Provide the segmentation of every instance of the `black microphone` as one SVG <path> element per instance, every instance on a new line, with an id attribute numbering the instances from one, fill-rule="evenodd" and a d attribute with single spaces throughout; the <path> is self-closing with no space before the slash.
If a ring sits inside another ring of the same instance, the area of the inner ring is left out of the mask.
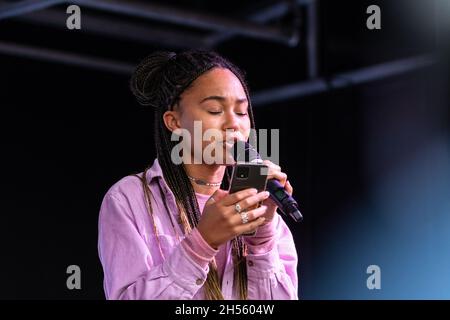
<path id="1" fill-rule="evenodd" d="M 266 189 L 270 194 L 271 199 L 276 203 L 279 209 L 284 215 L 289 216 L 296 222 L 301 222 L 303 219 L 303 217 L 298 207 L 299 207 L 295 199 L 287 193 L 283 186 L 275 179 L 269 179 L 267 183 Z M 233 157 L 236 162 L 262 163 L 262 160 L 259 154 L 249 143 L 242 141 L 236 141 L 233 147 Z"/>

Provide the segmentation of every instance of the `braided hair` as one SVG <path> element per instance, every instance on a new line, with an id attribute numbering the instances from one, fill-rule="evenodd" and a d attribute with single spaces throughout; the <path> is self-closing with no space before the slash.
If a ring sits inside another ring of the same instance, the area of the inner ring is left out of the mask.
<path id="1" fill-rule="evenodd" d="M 130 81 L 130 87 L 138 102 L 144 106 L 153 108 L 155 113 L 154 121 L 154 135 L 158 161 L 161 167 L 165 181 L 173 193 L 180 213 L 180 217 L 184 227 L 184 232 L 188 233 L 197 226 L 201 214 L 193 187 L 189 181 L 184 166 L 180 164 L 174 164 L 171 160 L 171 150 L 176 146 L 176 141 L 171 140 L 171 132 L 165 125 L 163 121 L 163 115 L 166 111 L 171 110 L 179 103 L 181 94 L 190 87 L 193 82 L 204 73 L 216 67 L 230 70 L 240 81 L 243 87 L 249 104 L 248 111 L 251 124 L 251 128 L 255 128 L 248 88 L 242 71 L 236 66 L 215 52 L 196 50 L 192 50 L 179 53 L 160 51 L 151 54 L 138 65 L 133 74 Z M 238 287 L 240 299 L 247 300 L 246 245 L 240 235 L 232 240 L 234 267 L 234 277 Z M 209 266 L 209 270 L 205 285 L 205 298 L 211 300 L 219 300 L 224 299 L 222 292 L 216 265 L 212 261 Z M 152 214 L 148 185 L 146 179 L 147 167 L 141 179 L 146 197 L 147 206 Z M 230 168 L 227 168 L 227 173 L 224 178 L 224 185 L 229 185 Z"/>

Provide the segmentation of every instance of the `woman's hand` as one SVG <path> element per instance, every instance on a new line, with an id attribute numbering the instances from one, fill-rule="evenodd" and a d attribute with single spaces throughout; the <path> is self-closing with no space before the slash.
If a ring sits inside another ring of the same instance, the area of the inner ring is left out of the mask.
<path id="1" fill-rule="evenodd" d="M 248 219 L 248 223 L 243 223 L 241 216 L 236 210 L 236 204 L 239 204 L 242 212 L 247 209 L 253 207 L 260 202 L 266 200 L 270 194 L 266 191 L 258 193 L 256 189 L 247 189 L 231 194 L 224 190 L 218 189 L 206 203 L 197 228 L 204 239 L 210 246 L 216 249 L 221 245 L 243 233 L 251 232 L 263 224 L 265 220 L 262 216 L 266 214 L 267 207 L 264 205 L 257 208 L 246 211 Z"/>
<path id="2" fill-rule="evenodd" d="M 293 188 L 287 179 L 287 175 L 281 171 L 281 167 L 275 164 L 268 160 L 264 160 L 263 163 L 268 166 L 269 170 L 268 171 L 268 179 L 274 179 L 278 180 L 285 189 L 289 195 L 293 195 Z M 264 224 L 271 222 L 276 213 L 277 205 L 272 199 L 268 198 L 263 203 L 267 208 L 266 213 L 262 216 L 266 219 Z"/>

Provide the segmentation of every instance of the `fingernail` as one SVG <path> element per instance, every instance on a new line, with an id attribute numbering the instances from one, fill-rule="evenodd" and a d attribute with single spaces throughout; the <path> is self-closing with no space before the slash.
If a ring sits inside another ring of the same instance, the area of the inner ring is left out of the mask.
<path id="1" fill-rule="evenodd" d="M 256 194 L 258 192 L 257 189 L 253 188 L 252 187 L 251 192 L 252 194 Z"/>
<path id="2" fill-rule="evenodd" d="M 267 198 L 270 194 L 268 191 L 265 191 L 264 194 Z"/>

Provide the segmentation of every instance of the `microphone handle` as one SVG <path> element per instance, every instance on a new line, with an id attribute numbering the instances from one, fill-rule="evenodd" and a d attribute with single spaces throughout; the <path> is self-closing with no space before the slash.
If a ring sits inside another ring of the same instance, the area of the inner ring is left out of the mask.
<path id="1" fill-rule="evenodd" d="M 271 199 L 276 203 L 279 209 L 284 215 L 289 216 L 296 222 L 299 222 L 303 220 L 303 217 L 298 207 L 298 204 L 293 197 L 289 195 L 282 185 L 280 184 L 278 180 L 274 179 L 270 179 L 267 183 L 266 189 L 269 191 Z"/>

